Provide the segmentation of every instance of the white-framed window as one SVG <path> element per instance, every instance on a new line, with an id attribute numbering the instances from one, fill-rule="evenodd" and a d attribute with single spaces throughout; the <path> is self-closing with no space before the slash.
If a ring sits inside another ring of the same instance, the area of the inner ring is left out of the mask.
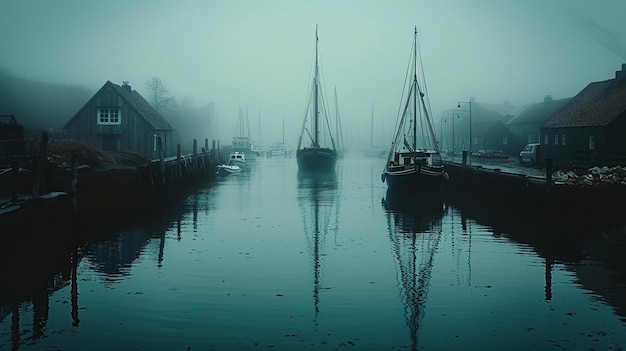
<path id="1" fill-rule="evenodd" d="M 527 144 L 534 143 L 535 143 L 535 135 L 533 134 L 529 134 L 527 140 Z"/>
<path id="2" fill-rule="evenodd" d="M 555 145 L 559 145 L 559 135 L 557 135 L 559 134 L 555 135 L 554 139 L 554 143 Z"/>
<path id="3" fill-rule="evenodd" d="M 121 124 L 121 110 L 118 108 L 99 108 L 97 114 L 97 123 L 100 125 L 117 125 Z"/>
<path id="4" fill-rule="evenodd" d="M 589 149 L 591 150 L 595 149 L 595 140 L 594 136 L 589 136 Z"/>
<path id="5" fill-rule="evenodd" d="M 562 145 L 566 145 L 566 136 L 564 133 L 561 138 L 561 141 Z"/>
<path id="6" fill-rule="evenodd" d="M 508 138 L 507 137 L 503 137 L 503 145 L 507 145 L 508 143 Z"/>
<path id="7" fill-rule="evenodd" d="M 546 134 L 544 137 L 544 144 L 549 144 L 549 135 Z"/>

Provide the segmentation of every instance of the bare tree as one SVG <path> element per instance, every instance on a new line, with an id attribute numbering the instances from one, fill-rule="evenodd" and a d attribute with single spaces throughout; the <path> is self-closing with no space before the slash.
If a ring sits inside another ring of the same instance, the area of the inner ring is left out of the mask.
<path id="1" fill-rule="evenodd" d="M 173 115 L 178 107 L 174 96 L 169 95 L 169 91 L 163 83 L 160 78 L 156 77 L 146 80 L 146 88 L 149 93 L 149 101 L 156 110 L 163 115 L 169 116 Z"/>

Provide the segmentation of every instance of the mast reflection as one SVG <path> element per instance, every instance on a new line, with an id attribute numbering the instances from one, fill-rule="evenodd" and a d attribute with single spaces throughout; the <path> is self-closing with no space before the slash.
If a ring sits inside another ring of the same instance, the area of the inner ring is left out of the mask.
<path id="1" fill-rule="evenodd" d="M 314 328 L 318 327 L 318 319 L 320 300 L 319 293 L 321 289 L 321 268 L 325 254 L 323 252 L 323 248 L 328 234 L 331 229 L 332 219 L 337 219 L 338 215 L 338 205 L 337 176 L 335 172 L 319 174 L 314 174 L 298 172 L 298 203 L 302 213 L 303 229 L 306 236 L 306 243 L 312 258 L 313 276 Z M 331 230 L 338 231 L 338 225 L 333 225 Z"/>
<path id="2" fill-rule="evenodd" d="M 400 293 L 405 309 L 405 319 L 410 332 L 412 350 L 416 350 L 418 345 L 418 333 L 426 305 L 435 253 L 437 252 L 442 233 L 442 218 L 445 212 L 445 208 L 441 196 L 437 194 L 426 197 L 409 196 L 388 190 L 385 197 L 382 201 L 386 214 L 389 237 L 397 266 L 397 277 Z"/>

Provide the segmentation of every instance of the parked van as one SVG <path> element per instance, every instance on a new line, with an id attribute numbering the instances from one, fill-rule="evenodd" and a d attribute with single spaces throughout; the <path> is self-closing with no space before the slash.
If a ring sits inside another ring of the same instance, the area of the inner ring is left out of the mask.
<path id="1" fill-rule="evenodd" d="M 528 163 L 532 166 L 539 162 L 540 156 L 540 143 L 532 143 L 526 145 L 524 149 L 520 152 L 519 156 L 519 160 L 520 164 Z"/>

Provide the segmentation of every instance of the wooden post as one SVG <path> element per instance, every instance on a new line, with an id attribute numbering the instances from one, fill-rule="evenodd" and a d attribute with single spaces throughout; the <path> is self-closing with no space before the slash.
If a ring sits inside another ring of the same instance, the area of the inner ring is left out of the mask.
<path id="1" fill-rule="evenodd" d="M 179 144 L 177 144 L 177 177 L 179 182 L 182 177 L 181 170 L 181 145 Z"/>
<path id="2" fill-rule="evenodd" d="M 195 139 L 193 139 L 193 153 L 191 153 L 195 156 L 197 153 L 197 140 Z"/>
<path id="3" fill-rule="evenodd" d="M 45 174 L 47 163 L 48 134 L 45 132 L 43 132 L 39 150 L 39 153 L 34 156 L 33 161 L 32 198 L 34 199 L 39 198 L 41 185 L 42 185 L 42 180 Z"/>
<path id="4" fill-rule="evenodd" d="M 42 139 L 40 149 L 40 166 L 41 164 L 40 179 L 41 187 L 44 192 L 49 192 L 47 181 L 48 177 L 47 167 L 48 163 L 47 159 L 49 138 L 47 132 L 42 132 Z"/>
<path id="5" fill-rule="evenodd" d="M 77 178 L 78 156 L 78 151 L 75 149 L 71 151 L 71 169 L 70 192 L 70 214 L 73 218 L 76 212 L 77 202 L 77 192 L 76 188 L 77 184 Z"/>
<path id="6" fill-rule="evenodd" d="M 157 137 L 157 146 L 159 157 L 159 164 L 160 162 L 159 172 L 161 183 L 161 185 L 165 186 L 165 170 L 164 153 L 162 141 L 161 137 Z"/>
<path id="7" fill-rule="evenodd" d="M 32 198 L 35 199 L 39 197 L 39 193 L 40 189 L 39 190 L 40 183 L 39 178 L 40 180 L 40 160 L 41 156 L 35 150 L 35 153 L 33 157 L 32 166 L 33 167 L 32 174 Z"/>
<path id="8" fill-rule="evenodd" d="M 553 159 L 550 158 L 546 159 L 546 202 L 549 202 L 550 198 L 551 191 L 552 185 L 553 167 L 552 160 Z"/>
<path id="9" fill-rule="evenodd" d="M 15 201 L 16 203 L 18 198 L 19 176 L 19 163 L 16 159 L 11 161 L 12 171 L 12 184 L 13 182 L 11 201 L 15 203 Z"/>
<path id="10" fill-rule="evenodd" d="M 208 151 L 208 138 L 205 138 L 205 147 L 204 145 L 205 151 Z"/>

